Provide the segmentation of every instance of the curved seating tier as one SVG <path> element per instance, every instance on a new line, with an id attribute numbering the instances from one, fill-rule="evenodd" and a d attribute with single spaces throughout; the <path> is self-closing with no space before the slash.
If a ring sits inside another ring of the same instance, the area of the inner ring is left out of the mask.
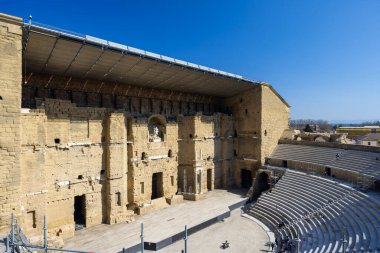
<path id="1" fill-rule="evenodd" d="M 380 252 L 380 197 L 376 194 L 360 192 L 351 187 L 324 178 L 290 170 L 288 169 L 272 190 L 262 194 L 254 205 L 250 207 L 249 214 L 263 222 L 278 236 L 283 238 L 287 236 L 292 239 L 300 238 L 300 252 L 343 252 L 343 244 L 347 252 Z M 280 229 L 279 224 L 286 224 Z"/>
<path id="2" fill-rule="evenodd" d="M 301 145 L 283 144 L 279 144 L 275 149 L 271 155 L 270 158 L 316 164 L 328 167 L 343 169 L 367 175 L 380 179 L 380 153 L 368 152 L 353 150 L 348 150 L 336 148 Z"/>

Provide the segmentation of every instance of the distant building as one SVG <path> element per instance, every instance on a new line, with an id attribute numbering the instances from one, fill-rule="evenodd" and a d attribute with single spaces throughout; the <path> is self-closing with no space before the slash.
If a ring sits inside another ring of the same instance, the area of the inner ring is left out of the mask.
<path id="1" fill-rule="evenodd" d="M 380 133 L 380 126 L 366 126 L 362 127 L 339 127 L 336 129 L 336 133 L 346 133 L 349 135 L 346 137 L 353 139 L 355 139 L 360 136 L 363 136 L 370 133 Z"/>
<path id="2" fill-rule="evenodd" d="M 380 146 L 380 133 L 371 133 L 364 136 L 360 137 L 357 139 L 359 143 L 359 144 L 369 146 Z"/>

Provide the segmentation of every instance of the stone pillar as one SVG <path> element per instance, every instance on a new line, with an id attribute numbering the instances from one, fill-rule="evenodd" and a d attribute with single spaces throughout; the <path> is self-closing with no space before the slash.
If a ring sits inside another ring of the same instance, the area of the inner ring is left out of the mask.
<path id="1" fill-rule="evenodd" d="M 183 182 L 183 192 L 186 193 L 187 191 L 186 187 L 187 189 L 187 183 L 186 172 L 186 168 L 184 168 L 183 171 L 183 177 L 184 175 Z"/>
<path id="2" fill-rule="evenodd" d="M 21 98 L 22 84 L 22 19 L 0 13 L 0 230 L 9 228 L 12 210 L 14 210 L 15 215 L 18 216 L 20 211 L 20 154 L 21 150 L 20 127 Z"/>
<path id="3" fill-rule="evenodd" d="M 106 197 L 107 203 L 107 223 L 112 224 L 125 221 L 130 218 L 126 207 L 127 203 L 127 133 L 126 129 L 125 118 L 122 113 L 113 113 L 106 118 L 106 125 L 107 129 L 106 133 L 107 157 L 106 177 L 107 183 Z"/>

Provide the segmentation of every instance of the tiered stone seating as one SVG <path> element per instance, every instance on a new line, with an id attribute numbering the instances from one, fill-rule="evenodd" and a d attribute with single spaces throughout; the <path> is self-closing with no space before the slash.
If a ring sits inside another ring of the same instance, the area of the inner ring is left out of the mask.
<path id="1" fill-rule="evenodd" d="M 283 144 L 279 144 L 271 155 L 270 158 L 285 160 L 295 161 L 320 165 L 333 168 L 337 168 L 356 172 L 379 179 L 380 177 L 380 153 L 367 152 L 352 150 L 347 150 L 336 148 L 301 145 Z"/>
<path id="2" fill-rule="evenodd" d="M 263 193 L 257 201 L 249 210 L 249 214 L 263 222 L 278 236 L 296 239 L 298 233 L 300 240 L 300 252 L 343 252 L 342 246 L 343 232 L 346 241 L 345 248 L 347 252 L 380 252 L 380 199 L 377 194 L 365 193 L 356 190 L 348 186 L 327 179 L 290 170 L 289 169 L 270 192 Z M 289 224 L 298 219 L 294 225 L 280 229 L 279 223 Z M 300 218 L 309 213 L 314 214 L 307 218 Z"/>

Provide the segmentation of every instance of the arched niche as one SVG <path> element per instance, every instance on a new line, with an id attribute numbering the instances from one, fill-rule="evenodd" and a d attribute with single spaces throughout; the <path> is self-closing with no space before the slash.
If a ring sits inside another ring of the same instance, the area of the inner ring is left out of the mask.
<path id="1" fill-rule="evenodd" d="M 148 138 L 149 142 L 162 142 L 165 140 L 166 132 L 166 122 L 165 118 L 159 115 L 155 115 L 157 116 L 151 116 L 148 120 L 148 133 L 149 131 Z"/>

